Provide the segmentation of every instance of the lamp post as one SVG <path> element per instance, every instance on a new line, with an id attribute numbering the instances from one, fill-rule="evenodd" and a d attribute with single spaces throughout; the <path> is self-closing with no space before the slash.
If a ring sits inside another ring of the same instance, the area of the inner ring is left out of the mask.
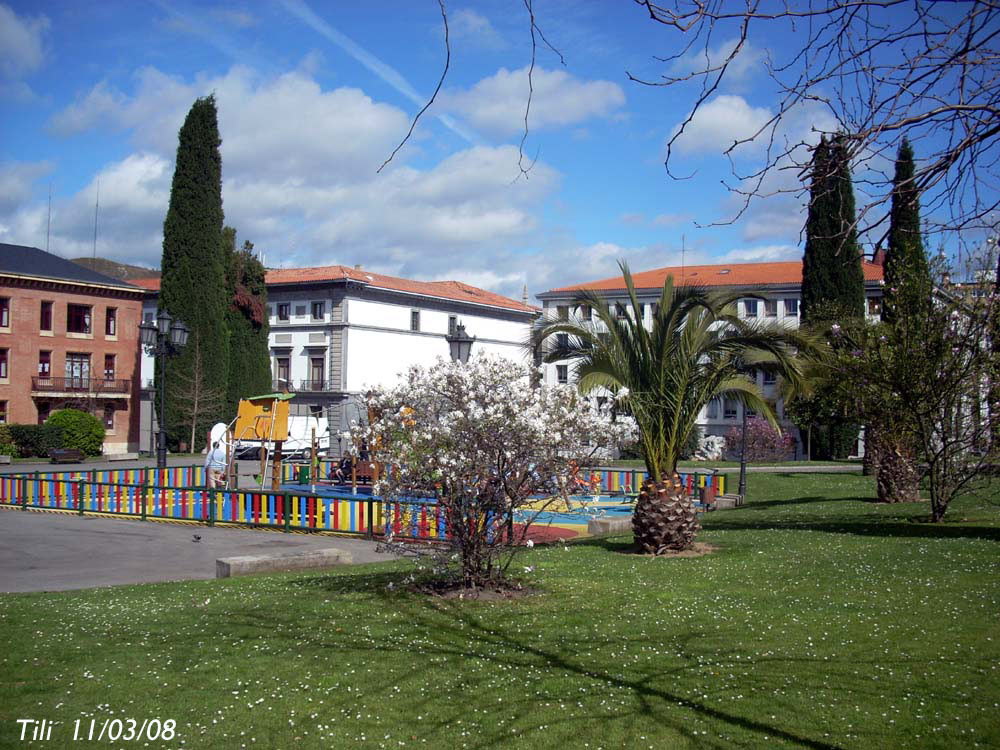
<path id="1" fill-rule="evenodd" d="M 463 324 L 458 324 L 453 332 L 446 336 L 449 345 L 451 357 L 453 361 L 459 361 L 466 365 L 468 361 L 475 338 L 468 335 Z"/>
<path id="2" fill-rule="evenodd" d="M 747 467 L 746 458 L 746 441 L 747 419 L 747 409 L 745 404 L 742 409 L 742 429 L 740 455 L 740 470 L 738 492 L 741 498 L 745 496 L 746 486 L 746 471 Z"/>
<path id="3" fill-rule="evenodd" d="M 160 404 L 159 427 L 157 437 L 157 466 L 160 470 L 166 467 L 167 446 L 165 400 L 165 358 L 186 346 L 189 330 L 180 320 L 174 320 L 166 310 L 160 310 L 155 323 L 140 323 L 141 342 L 154 357 L 158 374 L 160 395 Z"/>

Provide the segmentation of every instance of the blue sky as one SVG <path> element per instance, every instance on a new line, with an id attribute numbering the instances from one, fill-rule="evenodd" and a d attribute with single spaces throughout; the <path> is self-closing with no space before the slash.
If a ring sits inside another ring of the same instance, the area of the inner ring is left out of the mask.
<path id="1" fill-rule="evenodd" d="M 677 51 L 638 6 L 624 3 L 536 0 L 537 23 L 567 62 L 539 46 L 527 150 L 537 160 L 527 177 L 519 176 L 517 150 L 523 122 L 530 51 L 527 14 L 519 1 L 448 4 L 453 61 L 442 93 L 407 145 L 381 174 L 376 174 L 437 82 L 444 57 L 442 17 L 434 0 L 352 3 L 293 0 L 221 5 L 176 1 L 83 3 L 72 1 L 0 5 L 0 241 L 45 247 L 49 189 L 52 196 L 49 250 L 69 258 L 93 253 L 95 199 L 100 185 L 97 255 L 158 267 L 178 130 L 195 98 L 214 92 L 219 106 L 226 222 L 255 244 L 270 267 L 347 263 L 415 279 L 458 279 L 515 297 L 614 274 L 618 257 L 641 269 L 681 263 L 682 236 L 686 263 L 801 258 L 802 199 L 787 195 L 755 205 L 734 225 L 697 227 L 733 215 L 734 201 L 721 182 L 731 174 L 720 147 L 765 118 L 770 104 L 758 53 L 774 41 L 761 37 L 679 146 L 678 170 L 694 174 L 688 181 L 670 180 L 663 167 L 665 141 L 692 105 L 690 88 L 650 88 L 627 81 L 626 71 L 653 77 L 683 65 L 653 59 Z M 802 112 L 792 125 L 804 131 L 829 124 L 821 113 Z"/>

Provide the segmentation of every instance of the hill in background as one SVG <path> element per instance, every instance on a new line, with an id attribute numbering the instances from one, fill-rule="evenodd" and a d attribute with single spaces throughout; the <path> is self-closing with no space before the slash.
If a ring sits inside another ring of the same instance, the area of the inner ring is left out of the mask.
<path id="1" fill-rule="evenodd" d="M 122 263 L 103 258 L 85 258 L 71 259 L 74 263 L 116 279 L 127 281 L 134 279 L 156 277 L 160 275 L 160 270 Z"/>

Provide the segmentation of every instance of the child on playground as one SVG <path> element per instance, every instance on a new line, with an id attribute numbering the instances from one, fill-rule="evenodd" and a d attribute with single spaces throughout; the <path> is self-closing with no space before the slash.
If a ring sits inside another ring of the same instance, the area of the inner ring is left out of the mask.
<path id="1" fill-rule="evenodd" d="M 217 488 L 222 482 L 226 466 L 226 453 L 220 441 L 215 441 L 207 452 L 205 462 L 206 484 L 208 488 Z"/>

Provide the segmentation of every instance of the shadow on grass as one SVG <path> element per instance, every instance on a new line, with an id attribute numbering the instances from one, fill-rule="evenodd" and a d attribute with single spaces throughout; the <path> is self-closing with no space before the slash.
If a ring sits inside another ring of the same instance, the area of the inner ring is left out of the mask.
<path id="1" fill-rule="evenodd" d="M 967 538 L 1000 541 L 1000 528 L 975 525 L 965 526 L 947 522 L 935 524 L 916 518 L 909 520 L 896 519 L 876 520 L 865 516 L 852 519 L 787 521 L 775 519 L 756 519 L 748 517 L 744 519 L 735 518 L 715 520 L 704 527 L 706 531 L 724 530 L 728 531 L 759 530 L 800 530 L 866 536 L 923 538 L 934 539 Z"/>
<path id="2" fill-rule="evenodd" d="M 555 727 L 573 737 L 580 718 L 539 710 L 539 701 L 575 703 L 582 693 L 595 690 L 630 695 L 632 701 L 604 701 L 586 716 L 631 741 L 637 718 L 642 718 L 688 740 L 695 747 L 722 747 L 697 732 L 695 718 L 717 722 L 723 727 L 752 733 L 760 740 L 781 741 L 816 750 L 836 750 L 840 746 L 784 728 L 779 722 L 762 720 L 709 704 L 709 695 L 699 695 L 704 670 L 702 642 L 712 637 L 701 631 L 677 633 L 655 645 L 663 650 L 665 660 L 639 667 L 615 654 L 642 653 L 653 645 L 648 635 L 576 635 L 564 631 L 526 633 L 519 616 L 509 623 L 469 602 L 386 593 L 384 586 L 370 590 L 392 576 L 380 575 L 317 577 L 311 584 L 304 578 L 301 585 L 326 590 L 365 592 L 377 597 L 387 597 L 401 624 L 399 631 L 370 642 L 351 633 L 319 632 L 308 648 L 370 654 L 381 663 L 392 664 L 394 651 L 452 671 L 435 674 L 435 680 L 459 684 L 467 695 L 481 695 L 492 690 L 492 680 L 499 675 L 545 675 L 545 694 L 524 690 L 524 698 L 504 699 L 504 713 L 517 720 L 517 737 L 523 742 L 533 735 L 545 736 L 550 743 Z M 739 690 L 755 692 L 772 691 L 792 673 L 800 685 L 815 677 L 817 690 L 827 685 L 829 665 L 810 658 L 761 657 L 758 665 L 767 668 L 747 674 Z M 425 691 L 427 677 L 418 669 L 395 675 L 397 693 L 402 682 L 424 680 L 419 691 L 408 687 L 403 693 L 415 696 L 415 704 L 398 710 L 436 717 L 432 726 L 422 726 L 426 741 L 435 741 L 434 734 L 449 729 L 456 718 L 469 718 L 464 706 L 434 703 L 433 690 Z M 512 726 L 479 725 L 479 739 L 470 747 L 487 748 L 509 746 Z M 737 649 L 712 649 L 713 659 L 747 657 Z M 718 703 L 726 699 L 721 693 L 714 696 Z"/>

